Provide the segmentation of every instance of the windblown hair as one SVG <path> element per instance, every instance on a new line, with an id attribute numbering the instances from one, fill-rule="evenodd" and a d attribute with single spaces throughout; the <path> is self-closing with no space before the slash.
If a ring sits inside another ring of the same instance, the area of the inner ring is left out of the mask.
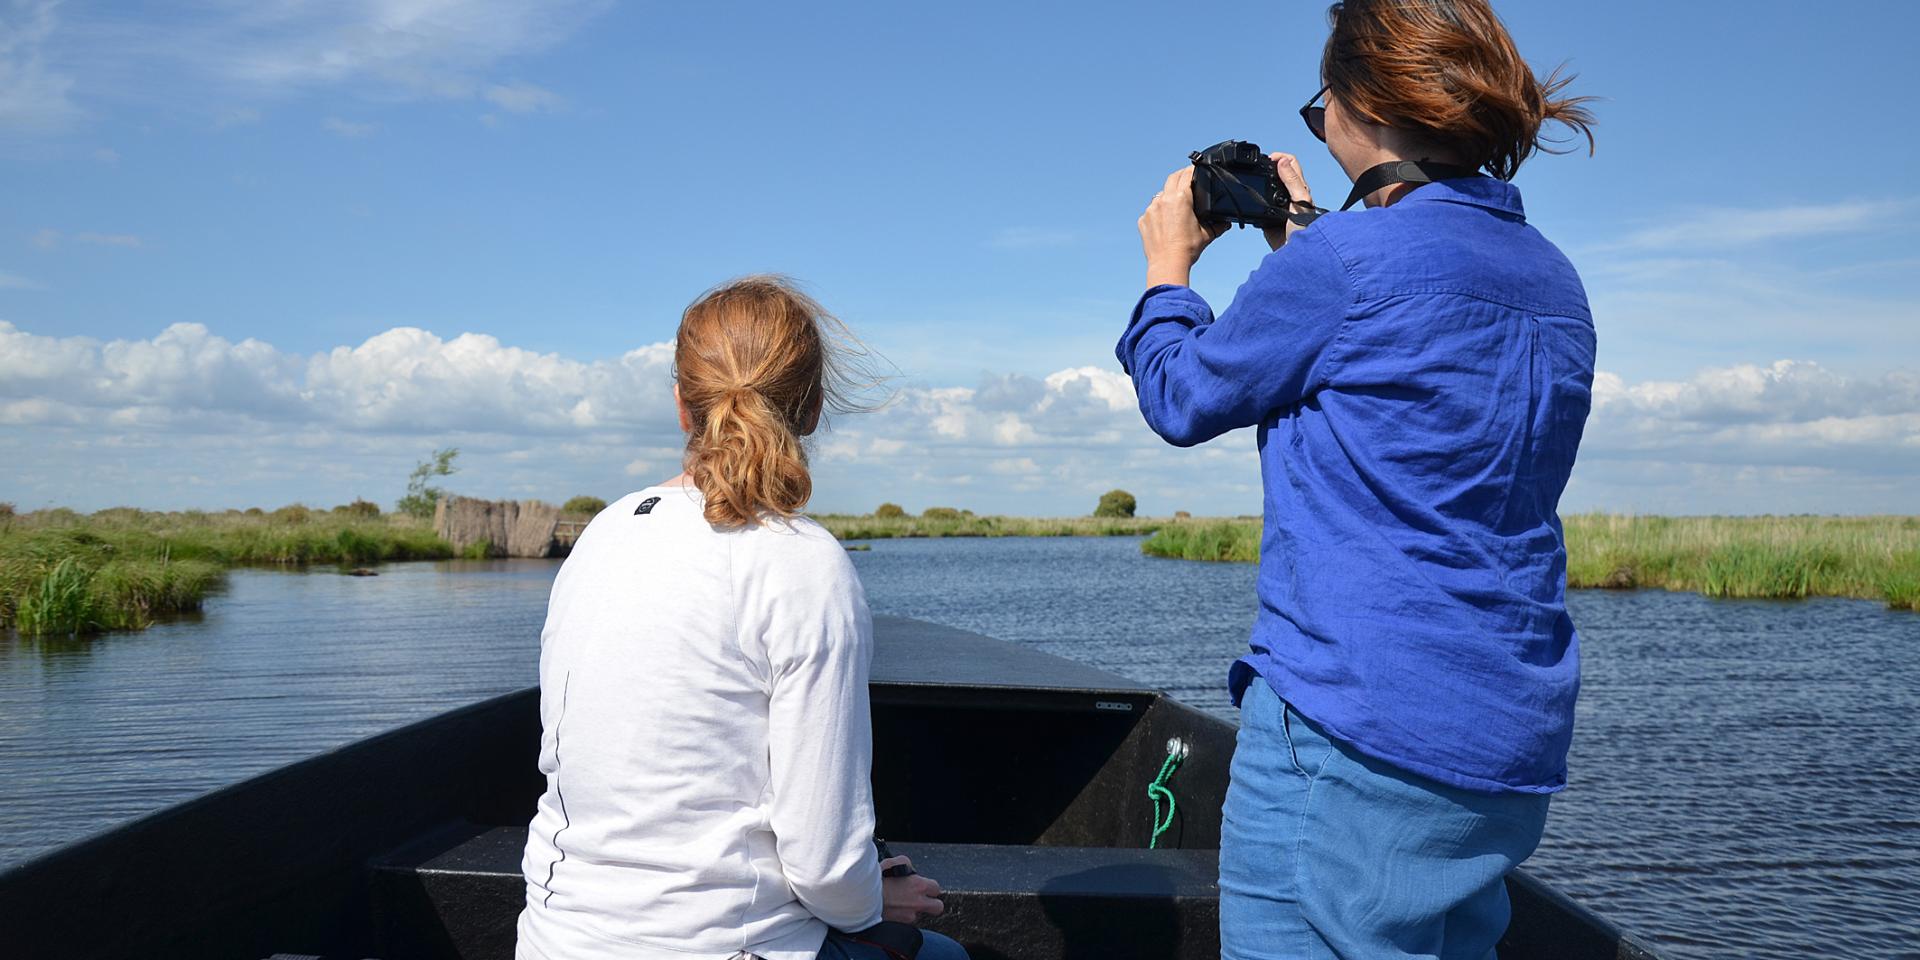
<path id="1" fill-rule="evenodd" d="M 707 291 L 685 310 L 676 336 L 675 375 L 691 426 L 684 465 L 689 478 L 704 493 L 706 521 L 721 528 L 757 524 L 764 516 L 792 517 L 809 499 L 813 489 L 803 437 L 814 431 L 827 411 L 840 412 L 856 409 L 849 376 L 854 362 L 866 354 L 841 323 L 785 277 L 761 275 L 737 279 Z"/>
<path id="2" fill-rule="evenodd" d="M 1559 68 L 1542 83 L 1521 57 L 1505 27 L 1486 0 L 1349 0 L 1331 5 L 1328 15 L 1332 30 L 1323 52 L 1321 70 L 1331 98 L 1363 120 L 1409 132 L 1422 141 L 1459 154 L 1467 164 L 1509 181 L 1536 149 L 1559 153 L 1539 133 L 1544 121 L 1561 121 L 1593 148 L 1591 97 L 1559 97 L 1573 76 L 1561 77 Z"/>

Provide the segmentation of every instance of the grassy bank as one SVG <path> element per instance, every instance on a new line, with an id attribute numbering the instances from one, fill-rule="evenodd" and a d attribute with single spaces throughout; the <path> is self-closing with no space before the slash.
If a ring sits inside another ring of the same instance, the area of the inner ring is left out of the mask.
<path id="1" fill-rule="evenodd" d="M 371 516 L 289 507 L 270 512 L 250 511 L 161 513 L 118 508 L 85 515 L 64 509 L 0 516 L 0 629 L 11 627 L 26 635 L 69 634 L 145 627 L 156 616 L 199 609 L 205 596 L 224 582 L 224 569 L 235 565 L 350 564 L 449 557 L 453 551 L 426 524 L 403 517 Z"/>
<path id="2" fill-rule="evenodd" d="M 963 513 L 956 515 L 889 517 L 842 515 L 822 515 L 813 517 L 840 540 L 946 537 L 997 537 L 1124 536 L 1149 534 L 1173 522 L 1165 518 L 1038 518 L 976 515 Z"/>
<path id="3" fill-rule="evenodd" d="M 1655 588 L 1696 592 L 1715 597 L 1780 598 L 1835 596 L 1882 600 L 1895 609 L 1920 609 L 1920 517 L 1648 517 L 1590 514 L 1564 517 L 1569 557 L 1568 584 L 1576 588 Z M 1142 545 L 1148 555 L 1185 559 L 1250 562 L 1258 559 L 1259 521 L 1206 521 L 1166 526 Z"/>

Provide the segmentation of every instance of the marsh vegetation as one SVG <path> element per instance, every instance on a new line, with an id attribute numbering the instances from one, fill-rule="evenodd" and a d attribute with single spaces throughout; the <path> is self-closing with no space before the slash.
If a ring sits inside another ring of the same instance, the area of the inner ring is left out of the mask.
<path id="1" fill-rule="evenodd" d="M 276 510 L 157 512 L 120 508 L 84 515 L 65 509 L 0 514 L 0 629 L 11 628 L 25 635 L 63 635 L 145 627 L 157 616 L 197 610 L 207 594 L 221 585 L 226 568 L 242 565 L 363 564 L 397 560 L 446 558 L 452 549 L 425 524 L 406 516 L 385 516 L 371 503 L 359 502 L 326 511 L 295 505 Z"/>
<path id="2" fill-rule="evenodd" d="M 1879 516 L 1695 517 L 1634 516 L 1595 513 L 1565 516 L 1569 587 L 1626 589 L 1640 587 L 1696 592 L 1723 598 L 1796 598 L 1834 596 L 1882 600 L 1895 609 L 1920 609 L 1920 517 Z M 1260 523 L 1256 518 L 1231 521 L 1200 521 L 1166 525 L 1142 544 L 1148 555 L 1195 560 L 1251 562 L 1259 558 Z"/>
<path id="3" fill-rule="evenodd" d="M 0 626 L 29 636 L 82 634 L 144 627 L 160 616 L 197 610 L 233 566 L 362 565 L 391 561 L 452 558 L 457 553 L 423 521 L 358 501 L 326 511 L 295 505 L 274 510 L 157 512 L 118 508 L 85 515 L 61 508 L 20 514 L 0 508 Z M 1585 514 L 1565 517 L 1570 588 L 1656 588 L 1738 598 L 1852 597 L 1881 600 L 1898 609 L 1920 609 L 1920 517 L 1673 517 Z M 1259 558 L 1260 520 L 1256 517 L 1218 518 L 1102 516 L 1043 518 L 982 515 L 950 507 L 930 507 L 915 516 L 890 503 L 871 515 L 820 515 L 815 518 L 842 541 L 902 538 L 1144 536 L 1142 551 L 1150 556 L 1209 561 L 1252 562 Z M 484 557 L 485 546 L 461 554 Z"/>

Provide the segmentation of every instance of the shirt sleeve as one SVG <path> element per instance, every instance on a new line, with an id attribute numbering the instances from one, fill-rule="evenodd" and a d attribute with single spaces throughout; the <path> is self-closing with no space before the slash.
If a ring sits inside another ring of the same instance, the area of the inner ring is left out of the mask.
<path id="1" fill-rule="evenodd" d="M 1208 304 L 1187 286 L 1164 285 L 1151 288 L 1141 299 L 1115 351 L 1121 365 L 1132 378 L 1142 413 L 1150 428 L 1177 447 L 1198 444 L 1233 429 L 1258 424 L 1273 410 L 1299 403 L 1321 384 L 1327 361 L 1354 299 L 1346 270 L 1329 244 L 1310 229 L 1265 258 L 1238 290 L 1230 307 L 1215 320 Z"/>
<path id="2" fill-rule="evenodd" d="M 882 919 L 881 877 L 873 843 L 875 825 L 871 787 L 872 739 L 868 686 L 872 641 L 871 616 L 850 564 L 839 577 L 820 577 L 817 570 L 804 573 L 813 583 L 780 585 L 779 592 L 799 601 L 769 619 L 769 753 L 771 784 L 770 822 L 785 877 L 805 909 L 834 928 L 852 931 L 868 928 Z"/>

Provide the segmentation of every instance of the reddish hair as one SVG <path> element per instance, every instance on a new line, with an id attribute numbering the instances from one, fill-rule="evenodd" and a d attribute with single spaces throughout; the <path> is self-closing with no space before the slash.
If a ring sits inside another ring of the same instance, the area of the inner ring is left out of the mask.
<path id="1" fill-rule="evenodd" d="M 1559 121 L 1586 138 L 1592 153 L 1594 117 L 1585 105 L 1592 97 L 1557 97 L 1574 77 L 1561 77 L 1559 68 L 1542 83 L 1521 57 L 1505 27 L 1486 0 L 1348 0 L 1329 7 L 1330 32 L 1320 68 L 1331 97 L 1362 120 L 1410 132 L 1423 141 L 1458 154 L 1467 164 L 1509 181 L 1535 149 L 1558 153 L 1539 134 L 1544 121 Z"/>
<path id="2" fill-rule="evenodd" d="M 847 363 L 861 351 L 841 324 L 785 277 L 752 275 L 709 290 L 685 310 L 675 339 L 675 375 L 691 427 L 685 459 L 685 472 L 705 497 L 705 518 L 715 526 L 732 527 L 756 523 L 764 514 L 791 517 L 809 500 L 812 488 L 803 436 L 811 432 L 826 409 L 855 409 L 848 397 Z"/>

